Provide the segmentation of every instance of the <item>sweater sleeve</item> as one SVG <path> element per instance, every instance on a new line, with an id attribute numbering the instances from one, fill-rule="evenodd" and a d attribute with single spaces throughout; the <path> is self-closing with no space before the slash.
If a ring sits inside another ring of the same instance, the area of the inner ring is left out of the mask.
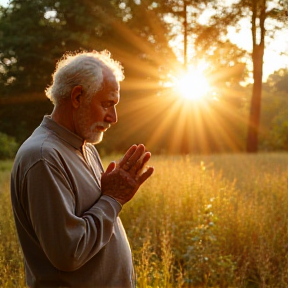
<path id="1" fill-rule="evenodd" d="M 22 189 L 23 193 L 22 197 L 24 208 L 38 239 L 40 245 L 50 262 L 58 269 L 64 271 L 73 271 L 81 267 L 103 248 L 109 241 L 113 233 L 114 223 L 122 207 L 113 199 L 107 196 L 101 196 L 97 202 L 79 218 L 75 214 L 75 196 L 65 176 L 55 167 L 46 161 L 42 160 L 36 163 L 28 172 L 25 176 Z"/>

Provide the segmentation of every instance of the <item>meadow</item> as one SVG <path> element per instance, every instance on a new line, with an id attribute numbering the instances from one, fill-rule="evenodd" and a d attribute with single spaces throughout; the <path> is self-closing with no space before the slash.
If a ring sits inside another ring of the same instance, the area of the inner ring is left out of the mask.
<path id="1" fill-rule="evenodd" d="M 131 245 L 137 276 L 137 288 L 217 287 L 219 288 L 270 287 L 288 288 L 288 153 L 267 153 L 255 155 L 236 154 L 199 156 L 155 156 L 150 160 L 155 169 L 155 173 L 141 188 L 132 201 L 125 205 L 120 215 L 127 233 Z M 0 287 L 25 287 L 22 257 L 15 231 L 10 203 L 9 184 L 11 161 L 1 161 L 0 166 Z M 106 157 L 103 162 L 106 167 L 112 158 Z"/>

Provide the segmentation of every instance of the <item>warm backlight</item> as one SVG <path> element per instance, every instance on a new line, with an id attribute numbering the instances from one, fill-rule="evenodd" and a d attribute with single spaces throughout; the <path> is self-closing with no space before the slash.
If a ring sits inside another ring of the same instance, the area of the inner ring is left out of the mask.
<path id="1" fill-rule="evenodd" d="M 196 100 L 200 99 L 207 94 L 207 93 L 209 89 L 209 84 L 206 79 L 204 75 L 199 71 L 195 70 L 192 70 L 185 74 L 176 81 L 176 85 L 175 87 L 182 97 L 189 100 Z"/>

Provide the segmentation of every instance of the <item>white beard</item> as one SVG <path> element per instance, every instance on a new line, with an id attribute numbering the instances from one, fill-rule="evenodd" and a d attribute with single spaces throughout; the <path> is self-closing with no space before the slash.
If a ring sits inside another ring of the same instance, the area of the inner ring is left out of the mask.
<path id="1" fill-rule="evenodd" d="M 89 126 L 90 115 L 89 111 L 86 107 L 82 107 L 78 112 L 79 113 L 77 119 L 79 130 L 82 134 L 78 136 L 80 136 L 86 141 L 90 143 L 95 144 L 99 143 L 102 141 L 104 132 L 97 129 L 98 126 L 103 127 L 107 129 L 111 126 L 109 123 L 103 122 L 96 122 Z"/>
<path id="2" fill-rule="evenodd" d="M 97 144 L 101 142 L 103 138 L 103 134 L 105 134 L 101 131 L 98 131 L 94 132 L 90 131 L 88 132 L 87 130 L 87 134 L 84 134 L 85 138 L 86 141 L 92 144 Z"/>
<path id="3" fill-rule="evenodd" d="M 90 120 L 91 116 L 90 113 L 89 106 L 83 106 L 78 110 L 77 114 L 78 114 L 76 119 L 78 126 L 79 129 L 78 133 L 80 137 L 81 137 L 86 141 L 93 144 L 96 144 L 101 142 L 103 138 L 104 131 L 99 131 L 97 127 L 102 127 L 106 129 L 107 129 L 112 125 L 106 122 L 100 121 L 91 124 Z M 76 124 L 74 119 L 74 125 Z"/>
<path id="4" fill-rule="evenodd" d="M 86 138 L 85 138 L 87 142 L 94 144 L 100 143 L 102 141 L 104 132 L 102 131 L 98 131 L 97 127 L 103 127 L 106 129 L 110 128 L 111 125 L 109 123 L 100 121 L 102 122 L 97 122 L 91 125 L 88 133 L 88 130 L 87 133 Z"/>

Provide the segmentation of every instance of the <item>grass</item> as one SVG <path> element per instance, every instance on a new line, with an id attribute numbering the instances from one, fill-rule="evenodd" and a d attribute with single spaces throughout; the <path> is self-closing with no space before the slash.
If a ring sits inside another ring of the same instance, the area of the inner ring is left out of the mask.
<path id="1" fill-rule="evenodd" d="M 150 159 L 156 170 L 154 175 L 141 188 L 132 201 L 125 205 L 120 215 L 131 244 L 137 276 L 137 283 L 139 288 L 215 287 L 223 288 L 241 287 L 260 288 L 269 287 L 288 287 L 288 186 L 288 154 L 282 153 L 276 154 L 191 156 L 156 156 Z M 9 193 L 9 170 L 12 164 L 0 162 L 0 287 L 24 287 L 24 280 L 22 258 L 15 233 L 11 212 Z M 110 159 L 105 158 L 103 162 L 106 167 Z"/>
<path id="2" fill-rule="evenodd" d="M 12 165 L 12 161 L 0 161 L 0 287 L 3 288 L 21 287 L 25 287 L 24 280 L 24 268 L 21 251 L 19 245 L 16 234 L 10 201 L 10 196 L 9 192 L 10 186 L 10 172 Z"/>

